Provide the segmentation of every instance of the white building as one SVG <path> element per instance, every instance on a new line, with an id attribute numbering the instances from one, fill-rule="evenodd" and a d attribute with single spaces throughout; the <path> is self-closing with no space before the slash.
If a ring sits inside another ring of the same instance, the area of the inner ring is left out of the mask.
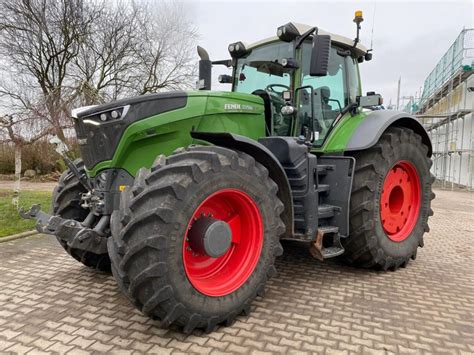
<path id="1" fill-rule="evenodd" d="M 443 187 L 452 187 L 456 186 L 473 190 L 474 186 L 474 68 L 474 29 L 467 29 L 462 31 L 456 40 L 426 79 L 424 85 L 423 94 L 418 107 L 417 116 L 421 119 L 431 138 L 433 146 L 433 163 L 432 172 Z"/>

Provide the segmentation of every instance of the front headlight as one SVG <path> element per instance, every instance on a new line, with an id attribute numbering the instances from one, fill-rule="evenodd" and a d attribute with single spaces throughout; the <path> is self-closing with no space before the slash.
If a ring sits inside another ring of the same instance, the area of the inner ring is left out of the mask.
<path id="1" fill-rule="evenodd" d="M 100 125 L 103 123 L 109 123 L 117 121 L 123 118 L 128 113 L 129 105 L 121 107 L 117 107 L 106 111 L 92 114 L 94 115 L 86 116 L 83 120 L 84 124 L 96 125 Z"/>

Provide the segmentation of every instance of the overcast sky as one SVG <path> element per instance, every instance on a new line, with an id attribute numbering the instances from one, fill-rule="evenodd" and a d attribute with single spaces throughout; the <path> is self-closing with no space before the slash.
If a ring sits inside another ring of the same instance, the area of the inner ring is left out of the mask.
<path id="1" fill-rule="evenodd" d="M 372 25 L 374 24 L 374 33 L 373 38 L 374 56 L 372 61 L 362 63 L 361 68 L 363 91 L 378 91 L 384 96 L 386 104 L 396 101 L 398 77 L 402 77 L 402 95 L 415 95 L 427 76 L 444 53 L 454 41 L 462 29 L 474 27 L 474 1 L 419 1 L 333 1 L 329 2 L 315 1 L 212 1 L 197 0 L 185 2 L 200 34 L 199 44 L 208 50 L 212 60 L 229 58 L 227 50 L 228 44 L 239 40 L 249 43 L 275 35 L 277 27 L 291 21 L 317 26 L 330 32 L 337 33 L 351 38 L 355 37 L 355 24 L 352 22 L 355 10 L 362 10 L 364 14 L 361 36 L 363 45 L 370 46 Z M 215 67 L 214 74 L 226 71 Z M 375 7 L 375 21 L 372 20 Z M 215 84 L 214 89 L 220 89 Z"/>

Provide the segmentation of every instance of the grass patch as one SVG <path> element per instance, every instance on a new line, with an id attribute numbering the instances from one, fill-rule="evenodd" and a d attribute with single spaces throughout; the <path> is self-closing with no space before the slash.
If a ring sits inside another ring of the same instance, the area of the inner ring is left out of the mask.
<path id="1" fill-rule="evenodd" d="M 12 204 L 12 197 L 13 193 L 12 190 L 6 190 L 0 189 L 0 237 L 11 235 L 34 229 L 36 222 L 33 220 L 25 220 L 20 217 L 16 208 Z M 36 191 L 29 191 L 25 190 L 20 192 L 20 205 L 27 209 L 33 204 L 41 204 L 42 209 L 47 212 L 50 208 L 52 192 Z"/>

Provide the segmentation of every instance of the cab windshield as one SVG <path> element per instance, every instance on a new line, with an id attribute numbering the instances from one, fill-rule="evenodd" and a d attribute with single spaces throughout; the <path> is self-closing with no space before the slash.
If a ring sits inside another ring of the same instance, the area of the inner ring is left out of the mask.
<path id="1" fill-rule="evenodd" d="M 266 90 L 269 85 L 282 85 L 279 91 L 283 91 L 285 87 L 289 88 L 291 81 L 291 74 L 293 69 L 284 68 L 280 63 L 283 58 L 291 58 L 293 55 L 293 47 L 292 43 L 280 42 L 271 44 L 253 49 L 247 57 L 238 59 L 236 68 L 236 72 L 233 91 L 247 93 L 252 93 L 257 90 Z"/>
<path id="2" fill-rule="evenodd" d="M 265 110 L 266 130 L 268 136 L 311 135 L 314 146 L 321 146 L 341 115 L 343 109 L 355 100 L 360 91 L 357 64 L 356 60 L 343 49 L 333 45 L 329 53 L 329 63 L 327 75 L 319 77 L 310 75 L 309 71 L 312 52 L 312 44 L 309 40 L 304 42 L 300 48 L 300 69 L 285 68 L 282 64 L 282 59 L 295 58 L 294 43 L 280 42 L 275 42 L 255 48 L 246 57 L 238 59 L 234 69 L 233 91 L 258 95 L 264 100 Z M 288 104 L 283 98 L 283 91 L 292 91 L 292 85 L 299 82 L 299 87 L 292 92 L 296 109 L 296 116 L 282 112 L 282 108 Z M 294 77 L 296 72 L 300 77 Z"/>

